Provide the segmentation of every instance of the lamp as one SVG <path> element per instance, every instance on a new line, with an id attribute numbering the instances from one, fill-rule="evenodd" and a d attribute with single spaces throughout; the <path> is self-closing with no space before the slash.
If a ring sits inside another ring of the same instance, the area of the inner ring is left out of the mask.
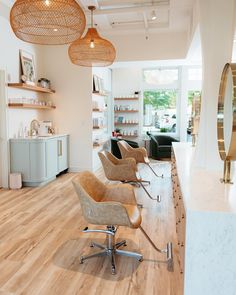
<path id="1" fill-rule="evenodd" d="M 111 65 L 114 61 L 116 56 L 116 51 L 112 43 L 105 39 L 100 36 L 97 31 L 93 26 L 93 11 L 95 10 L 95 6 L 89 6 L 88 8 L 91 12 L 91 28 L 89 28 L 85 36 L 73 42 L 70 46 L 68 51 L 70 59 L 72 63 L 77 65 L 89 67 L 95 66 L 96 67 L 103 67 Z"/>
<path id="2" fill-rule="evenodd" d="M 86 22 L 84 12 L 75 0 L 16 0 L 12 8 L 10 14 L 10 23 L 14 33 L 20 39 L 26 42 L 31 43 L 45 45 L 60 45 L 70 43 L 79 38 L 84 33 Z"/>

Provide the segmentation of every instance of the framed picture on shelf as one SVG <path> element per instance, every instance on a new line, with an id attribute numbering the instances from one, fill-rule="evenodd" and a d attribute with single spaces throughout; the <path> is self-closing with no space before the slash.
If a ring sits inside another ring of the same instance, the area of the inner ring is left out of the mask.
<path id="1" fill-rule="evenodd" d="M 36 77 L 36 73 L 35 69 L 34 58 L 32 54 L 27 52 L 23 50 L 20 50 L 20 58 L 22 70 L 23 76 L 23 82 L 30 84 L 35 85 Z"/>
<path id="2" fill-rule="evenodd" d="M 99 86 L 99 77 L 95 75 L 93 75 L 93 89 L 95 92 L 99 92 L 100 91 Z"/>

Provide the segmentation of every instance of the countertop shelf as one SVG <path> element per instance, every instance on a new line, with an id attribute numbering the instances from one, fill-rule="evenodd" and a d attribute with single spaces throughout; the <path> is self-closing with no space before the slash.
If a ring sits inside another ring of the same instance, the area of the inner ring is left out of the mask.
<path id="1" fill-rule="evenodd" d="M 8 103 L 8 107 L 10 108 L 14 108 L 31 109 L 40 109 L 49 110 L 56 109 L 56 106 L 39 105 L 33 104 L 17 103 Z"/>
<path id="2" fill-rule="evenodd" d="M 116 100 L 125 101 L 128 100 L 136 100 L 140 99 L 136 97 L 132 97 L 122 98 L 117 97 L 113 99 Z"/>
<path id="3" fill-rule="evenodd" d="M 121 125 L 125 125 L 129 126 L 138 125 L 138 123 L 120 123 L 116 122 L 114 125 L 116 126 Z"/>
<path id="4" fill-rule="evenodd" d="M 55 90 L 50 89 L 37 86 L 31 85 L 24 83 L 8 83 L 8 87 L 16 88 L 26 90 L 33 91 L 37 92 L 46 93 L 52 94 L 55 93 Z"/>
<path id="5" fill-rule="evenodd" d="M 114 113 L 136 113 L 140 111 L 137 110 L 115 110 Z"/>

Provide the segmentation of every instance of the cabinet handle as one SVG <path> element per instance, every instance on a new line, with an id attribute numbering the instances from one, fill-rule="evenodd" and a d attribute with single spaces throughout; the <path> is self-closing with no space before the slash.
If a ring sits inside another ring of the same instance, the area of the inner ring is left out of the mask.
<path id="1" fill-rule="evenodd" d="M 62 140 L 58 140 L 58 156 L 62 156 Z"/>

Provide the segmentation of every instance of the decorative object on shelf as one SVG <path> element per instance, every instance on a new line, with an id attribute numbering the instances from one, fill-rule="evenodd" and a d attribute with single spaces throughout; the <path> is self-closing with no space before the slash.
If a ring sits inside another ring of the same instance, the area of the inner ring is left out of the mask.
<path id="1" fill-rule="evenodd" d="M 35 71 L 34 58 L 32 54 L 22 50 L 20 50 L 20 56 L 22 71 L 23 72 L 22 79 L 24 83 L 31 85 L 35 85 L 36 78 L 35 73 Z"/>
<path id="2" fill-rule="evenodd" d="M 91 12 L 91 26 L 84 37 L 77 40 L 71 44 L 68 51 L 70 59 L 72 63 L 77 65 L 89 67 L 95 66 L 96 67 L 103 67 L 111 65 L 114 61 L 116 56 L 116 51 L 112 43 L 105 39 L 100 36 L 97 31 L 93 26 L 93 11 L 95 10 L 95 6 L 89 6 L 88 8 Z"/>
<path id="3" fill-rule="evenodd" d="M 51 83 L 49 82 L 51 81 L 45 78 L 41 78 L 38 80 L 38 84 L 40 87 L 50 89 Z"/>
<path id="4" fill-rule="evenodd" d="M 98 92 L 100 92 L 99 85 L 99 77 L 95 75 L 93 75 L 93 91 Z"/>
<path id="5" fill-rule="evenodd" d="M 221 78 L 220 89 L 219 87 L 218 106 L 217 125 L 218 143 L 219 153 L 221 158 L 224 162 L 224 172 L 222 182 L 225 183 L 231 183 L 231 161 L 236 161 L 236 64 L 231 63 L 227 63 L 224 67 Z"/>
<path id="6" fill-rule="evenodd" d="M 31 43 L 45 45 L 61 45 L 70 43 L 81 37 L 85 29 L 86 21 L 84 13 L 78 3 L 74 0 L 40 0 L 42 1 L 16 0 L 12 8 L 10 14 L 10 23 L 13 31 L 18 38 L 26 42 Z"/>

